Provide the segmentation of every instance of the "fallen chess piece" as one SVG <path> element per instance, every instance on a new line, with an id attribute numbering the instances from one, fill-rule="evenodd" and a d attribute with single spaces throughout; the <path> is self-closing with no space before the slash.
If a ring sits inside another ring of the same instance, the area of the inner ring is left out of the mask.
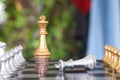
<path id="1" fill-rule="evenodd" d="M 60 71 L 64 71 L 64 69 L 68 67 L 71 68 L 75 67 L 76 66 L 85 66 L 86 68 L 93 69 L 96 65 L 96 60 L 94 56 L 90 55 L 88 55 L 88 56 L 82 59 L 74 61 L 71 59 L 65 62 L 66 61 L 60 60 L 59 60 L 58 64 L 53 65 L 57 68 L 59 68 Z"/>

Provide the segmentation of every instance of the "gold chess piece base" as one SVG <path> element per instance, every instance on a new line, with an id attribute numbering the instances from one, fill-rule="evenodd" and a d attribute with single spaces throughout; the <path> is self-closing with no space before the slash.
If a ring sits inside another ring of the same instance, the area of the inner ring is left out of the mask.
<path id="1" fill-rule="evenodd" d="M 50 59 L 46 58 L 40 58 L 42 59 L 37 59 L 36 62 L 36 67 L 35 68 L 37 73 L 42 74 L 46 74 L 47 73 L 48 65 L 48 60 Z"/>

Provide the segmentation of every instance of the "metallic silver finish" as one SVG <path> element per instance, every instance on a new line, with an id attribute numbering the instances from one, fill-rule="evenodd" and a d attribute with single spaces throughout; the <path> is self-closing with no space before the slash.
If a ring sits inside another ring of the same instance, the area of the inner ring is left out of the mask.
<path id="1" fill-rule="evenodd" d="M 6 43 L 4 42 L 0 42 L 0 59 L 3 55 L 4 57 L 6 47 Z"/>
<path id="2" fill-rule="evenodd" d="M 65 68 L 70 67 L 74 68 L 72 67 L 79 66 L 85 66 L 86 68 L 93 69 L 96 65 L 96 60 L 95 56 L 91 55 L 89 55 L 84 58 L 77 60 L 74 61 L 71 59 L 65 62 L 66 61 L 60 60 L 57 62 L 59 63 L 54 65 L 56 66 L 54 67 L 59 68 L 60 71 L 63 71 L 64 69 Z"/>
<path id="3" fill-rule="evenodd" d="M 13 48 L 8 52 L 7 52 L 4 50 L 5 53 L 4 54 L 1 58 L 0 56 L 0 74 L 2 77 L 3 78 L 8 78 L 16 74 L 18 74 L 19 70 L 22 70 L 24 66 L 26 61 L 22 54 L 23 47 L 20 45 L 18 46 L 17 46 Z M 0 46 L 0 48 L 4 48 L 2 47 Z"/>

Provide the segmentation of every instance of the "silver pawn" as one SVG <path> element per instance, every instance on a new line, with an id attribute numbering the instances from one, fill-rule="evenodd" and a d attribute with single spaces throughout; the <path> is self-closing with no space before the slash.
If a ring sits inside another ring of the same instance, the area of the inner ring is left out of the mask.
<path id="1" fill-rule="evenodd" d="M 5 55 L 6 43 L 4 42 L 0 42 L 0 58 Z"/>
<path id="2" fill-rule="evenodd" d="M 18 54 L 21 61 L 21 64 L 24 64 L 26 61 L 22 54 L 23 47 L 20 45 L 19 46 L 19 50 Z"/>
<path id="3" fill-rule="evenodd" d="M 15 67 L 14 58 L 13 60 L 14 53 L 14 49 L 11 49 L 9 53 L 10 57 L 9 62 L 9 66 L 13 74 L 17 71 L 17 68 Z"/>
<path id="4" fill-rule="evenodd" d="M 7 70 L 6 67 L 6 62 L 8 58 L 8 56 L 6 55 L 0 59 L 1 63 L 0 61 L 1 66 L 0 71 L 0 76 L 1 74 L 3 78 L 6 78 L 11 77 L 11 76 Z"/>

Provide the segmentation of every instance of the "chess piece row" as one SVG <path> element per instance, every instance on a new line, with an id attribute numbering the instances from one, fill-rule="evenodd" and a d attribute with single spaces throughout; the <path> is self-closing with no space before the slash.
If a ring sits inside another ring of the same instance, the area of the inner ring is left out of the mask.
<path id="1" fill-rule="evenodd" d="M 55 64 L 55 66 L 57 69 L 58 67 L 60 71 L 64 71 L 64 69 L 68 67 L 69 68 L 73 68 L 77 66 L 78 67 L 83 66 L 87 68 L 92 69 L 96 66 L 96 61 L 95 56 L 91 55 L 89 55 L 84 58 L 77 60 L 74 61 L 71 59 L 65 62 L 66 61 L 60 60 L 59 60 L 58 64 Z"/>
<path id="2" fill-rule="evenodd" d="M 120 51 L 114 47 L 109 45 L 105 45 L 104 49 L 105 53 L 105 54 L 102 60 L 105 64 L 105 65 L 111 69 L 113 71 L 120 73 Z"/>
<path id="3" fill-rule="evenodd" d="M 1 55 L 0 62 L 0 76 L 1 74 L 3 78 L 8 78 L 14 75 L 20 70 L 24 67 L 21 67 L 24 65 L 26 60 L 25 59 L 22 54 L 23 47 L 20 45 L 17 46 L 10 50 L 9 52 L 5 51 L 6 45 L 5 45 L 1 47 L 0 48 L 3 53 L 2 54 L 4 55 Z M 3 48 L 5 49 L 2 49 Z"/>

